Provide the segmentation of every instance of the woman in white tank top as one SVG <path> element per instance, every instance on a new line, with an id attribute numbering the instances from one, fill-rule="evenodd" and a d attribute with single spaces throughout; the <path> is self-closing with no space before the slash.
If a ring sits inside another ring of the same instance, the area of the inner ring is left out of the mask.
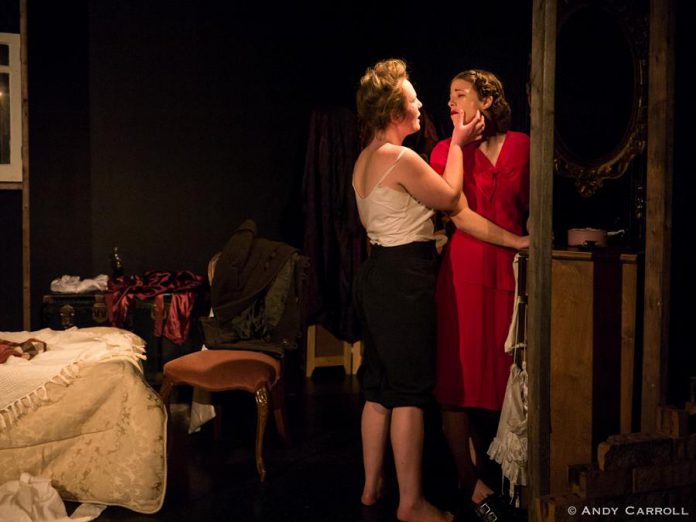
<path id="1" fill-rule="evenodd" d="M 467 206 L 462 191 L 463 169 L 462 146 L 479 138 L 483 130 L 483 117 L 479 114 L 465 125 L 462 113 L 456 122 L 443 176 L 439 176 L 415 151 L 402 146 L 405 137 L 418 131 L 421 104 L 401 60 L 384 60 L 369 68 L 361 79 L 356 98 L 358 113 L 369 135 L 369 143 L 357 158 L 353 174 L 353 184 L 360 216 L 372 246 L 371 255 L 359 272 L 354 285 L 356 309 L 362 325 L 365 350 L 361 380 L 366 401 L 361 420 L 365 474 L 362 504 L 371 505 L 378 501 L 383 491 L 384 463 L 387 437 L 391 438 L 399 488 L 398 520 L 409 522 L 440 522 L 452 520 L 453 516 L 438 509 L 423 498 L 421 477 L 423 433 L 423 407 L 429 400 L 434 382 L 435 322 L 434 288 L 436 265 L 434 251 L 433 210 L 454 211 Z M 485 240 L 514 245 L 521 239 L 475 214 L 469 219 L 468 232 Z"/>

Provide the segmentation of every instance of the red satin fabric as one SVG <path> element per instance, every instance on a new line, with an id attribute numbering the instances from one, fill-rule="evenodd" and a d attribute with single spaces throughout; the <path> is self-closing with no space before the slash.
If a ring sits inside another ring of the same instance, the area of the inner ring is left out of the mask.
<path id="1" fill-rule="evenodd" d="M 164 271 L 150 271 L 141 276 L 120 276 L 114 279 L 110 279 L 106 296 L 107 307 L 110 321 L 113 326 L 123 327 L 128 313 L 129 306 L 135 298 L 143 300 L 155 297 L 154 308 L 154 335 L 158 337 L 162 335 L 179 346 L 184 343 L 188 337 L 191 321 L 191 316 L 196 296 L 195 290 L 203 283 L 204 277 L 189 271 L 168 272 Z M 172 293 L 172 298 L 166 320 L 163 329 L 164 303 L 164 293 Z"/>

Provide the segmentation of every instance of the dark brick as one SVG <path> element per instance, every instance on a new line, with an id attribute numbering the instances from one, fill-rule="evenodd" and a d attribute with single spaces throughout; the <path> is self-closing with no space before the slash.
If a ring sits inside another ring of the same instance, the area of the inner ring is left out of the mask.
<path id="1" fill-rule="evenodd" d="M 682 461 L 684 462 L 674 463 L 669 465 L 645 467 L 637 468 L 633 469 L 633 492 L 639 493 L 663 490 L 668 490 L 693 484 L 696 490 L 696 461 Z"/>
<path id="2" fill-rule="evenodd" d="M 686 410 L 677 408 L 670 406 L 663 406 L 658 408 L 658 412 L 659 432 L 670 437 L 684 437 L 688 435 L 689 415 Z"/>
<path id="3" fill-rule="evenodd" d="M 633 474 L 631 469 L 619 469 L 611 471 L 602 471 L 596 466 L 586 466 L 571 466 L 569 473 L 569 481 L 572 492 L 576 494 L 584 500 L 620 496 L 630 494 L 633 490 Z"/>
<path id="4" fill-rule="evenodd" d="M 559 496 L 546 495 L 536 500 L 538 516 L 537 520 L 541 522 L 577 522 L 579 514 L 586 503 L 579 496 L 572 494 Z M 582 518 L 583 522 L 594 522 L 600 519 L 593 516 L 586 516 Z M 572 507 L 577 510 L 575 514 L 569 514 L 568 509 Z"/>
<path id="5" fill-rule="evenodd" d="M 683 437 L 679 438 L 673 438 L 673 450 L 672 459 L 677 462 L 687 459 L 687 445 L 688 437 Z"/>
<path id="6" fill-rule="evenodd" d="M 686 438 L 686 453 L 685 458 L 689 460 L 696 460 L 696 434 L 693 434 Z"/>
<path id="7" fill-rule="evenodd" d="M 678 462 L 685 460 L 696 460 L 696 433 L 688 436 L 673 439 L 673 461 Z"/>
<path id="8" fill-rule="evenodd" d="M 673 448 L 673 439 L 663 435 L 654 435 L 642 433 L 627 434 L 610 436 L 607 441 L 599 444 L 597 454 L 599 468 L 603 471 L 610 471 L 627 468 L 643 467 L 667 464 L 671 463 Z"/>

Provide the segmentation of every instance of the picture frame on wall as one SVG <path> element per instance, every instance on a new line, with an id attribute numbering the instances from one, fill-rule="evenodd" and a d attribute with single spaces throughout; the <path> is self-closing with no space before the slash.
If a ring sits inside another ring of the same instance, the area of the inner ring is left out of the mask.
<path id="1" fill-rule="evenodd" d="M 22 117 L 21 113 L 22 103 L 20 52 L 20 35 L 12 33 L 0 33 L 0 182 L 22 182 Z"/>

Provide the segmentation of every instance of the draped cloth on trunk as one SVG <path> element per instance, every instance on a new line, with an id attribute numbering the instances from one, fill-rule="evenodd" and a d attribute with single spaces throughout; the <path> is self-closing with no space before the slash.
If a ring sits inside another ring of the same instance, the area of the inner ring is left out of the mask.
<path id="1" fill-rule="evenodd" d="M 189 271 L 170 272 L 164 271 L 148 271 L 142 276 L 120 276 L 109 281 L 108 291 L 106 295 L 107 308 L 111 324 L 116 327 L 124 327 L 129 308 L 135 298 L 143 300 L 155 297 L 154 307 L 155 311 L 154 334 L 158 338 L 163 335 L 177 345 L 181 345 L 187 340 L 190 328 L 191 318 L 196 297 L 196 291 L 204 281 L 204 277 Z M 172 297 L 168 314 L 163 326 L 164 293 L 171 293 Z"/>

